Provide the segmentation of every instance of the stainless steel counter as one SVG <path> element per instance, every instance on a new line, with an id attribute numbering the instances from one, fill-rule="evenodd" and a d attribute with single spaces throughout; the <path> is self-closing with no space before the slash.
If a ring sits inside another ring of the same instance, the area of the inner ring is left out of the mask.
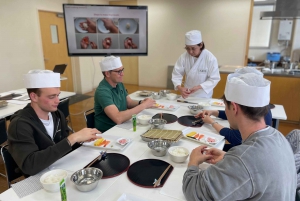
<path id="1" fill-rule="evenodd" d="M 269 69 L 267 69 L 263 67 L 255 67 L 259 70 L 266 75 L 274 76 L 289 77 L 295 77 L 300 78 L 300 69 L 296 69 L 285 71 L 281 68 Z M 243 67 L 237 66 L 220 66 L 219 69 L 220 73 L 223 73 L 227 74 L 232 73 L 237 69 Z"/>

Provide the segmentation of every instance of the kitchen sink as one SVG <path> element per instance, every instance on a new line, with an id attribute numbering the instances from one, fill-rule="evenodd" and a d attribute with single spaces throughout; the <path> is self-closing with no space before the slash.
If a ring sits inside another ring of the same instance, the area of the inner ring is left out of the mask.
<path id="1" fill-rule="evenodd" d="M 289 74 L 296 75 L 300 75 L 300 70 L 298 69 L 293 69 L 295 70 L 291 70 L 290 69 Z"/>

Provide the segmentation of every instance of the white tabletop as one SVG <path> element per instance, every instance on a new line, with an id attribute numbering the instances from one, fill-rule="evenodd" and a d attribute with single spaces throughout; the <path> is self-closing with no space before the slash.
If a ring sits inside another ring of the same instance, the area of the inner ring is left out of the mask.
<path id="1" fill-rule="evenodd" d="M 17 111 L 24 108 L 26 105 L 26 104 L 30 102 L 29 100 L 25 101 L 15 101 L 14 103 L 10 102 L 7 103 L 9 104 L 5 107 L 0 108 L 0 119 L 3 118 L 4 118 L 13 114 Z M 67 98 L 76 94 L 75 92 L 61 91 L 59 98 L 62 99 Z M 26 89 L 24 88 L 22 89 L 20 89 L 12 91 L 10 92 L 16 92 L 14 93 L 22 94 L 22 95 L 27 93 Z"/>
<path id="2" fill-rule="evenodd" d="M 64 169 L 68 171 L 69 175 L 66 184 L 68 200 L 83 200 L 88 201 L 93 200 L 98 201 L 102 200 L 109 201 L 117 201 L 120 196 L 123 194 L 139 197 L 133 200 L 145 201 L 148 200 L 162 200 L 166 201 L 179 200 L 185 200 L 182 190 L 182 181 L 183 175 L 187 167 L 188 159 L 183 163 L 175 163 L 171 161 L 168 152 L 166 156 L 158 157 L 152 155 L 151 150 L 147 147 L 147 143 L 142 140 L 140 136 L 150 128 L 147 126 L 137 125 L 137 129 L 134 133 L 132 127 L 127 129 L 121 128 L 123 125 L 117 125 L 103 134 L 107 135 L 120 136 L 133 139 L 130 145 L 120 152 L 122 154 L 129 158 L 131 164 L 137 161 L 150 158 L 163 160 L 173 165 L 174 168 L 163 187 L 159 188 L 143 188 L 131 183 L 127 176 L 127 172 L 116 177 L 100 180 L 96 189 L 89 192 L 81 192 L 77 190 L 73 183 L 69 180 L 70 176 L 73 172 L 82 168 L 95 158 L 97 157 L 101 149 L 83 146 L 74 151 L 57 161 L 48 168 L 48 170 L 57 169 Z M 21 199 L 16 194 L 12 188 L 0 194 L 0 200 L 4 201 L 13 200 L 26 200 L 30 201 L 41 200 L 55 200 L 60 201 L 60 193 L 49 193 L 42 189 Z M 148 109 L 141 112 L 146 113 L 153 115 L 161 112 L 174 114 L 178 117 L 185 115 L 190 115 L 189 110 L 187 107 L 189 104 L 166 100 L 164 97 L 156 102 L 162 104 L 171 104 L 180 106 L 177 110 L 173 112 L 155 109 Z M 200 145 L 200 143 L 183 138 L 178 142 L 173 145 L 180 145 L 185 147 L 191 151 L 196 147 Z M 177 122 L 169 124 L 166 124 L 165 129 L 180 130 L 188 129 L 186 127 Z M 204 132 L 218 133 L 210 126 L 205 124 L 199 129 Z M 228 127 L 228 121 L 216 118 L 215 120 L 224 126 Z M 132 99 L 140 100 L 144 98 L 137 95 L 137 92 L 130 95 Z M 223 140 L 216 145 L 217 148 L 222 149 L 224 145 L 225 141 Z M 189 101 L 200 101 L 195 99 L 190 98 Z M 213 107 L 210 109 L 221 109 L 221 107 Z M 133 123 L 129 121 L 124 123 L 129 125 Z M 108 151 L 108 153 L 115 152 L 113 151 Z"/>

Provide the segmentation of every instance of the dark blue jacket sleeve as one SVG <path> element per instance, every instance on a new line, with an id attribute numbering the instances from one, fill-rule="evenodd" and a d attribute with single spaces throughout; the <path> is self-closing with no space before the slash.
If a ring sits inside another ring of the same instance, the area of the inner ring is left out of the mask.
<path id="1" fill-rule="evenodd" d="M 242 138 L 240 133 L 239 130 L 234 130 L 229 128 L 225 128 L 225 127 L 220 130 L 220 135 L 224 136 L 227 141 L 234 146 L 239 145 L 242 143 Z M 269 108 L 267 115 L 266 114 L 265 119 L 266 125 L 272 126 L 272 116 L 271 111 Z M 219 115 L 218 117 L 222 119 L 227 119 L 225 112 L 226 111 L 219 111 Z"/>

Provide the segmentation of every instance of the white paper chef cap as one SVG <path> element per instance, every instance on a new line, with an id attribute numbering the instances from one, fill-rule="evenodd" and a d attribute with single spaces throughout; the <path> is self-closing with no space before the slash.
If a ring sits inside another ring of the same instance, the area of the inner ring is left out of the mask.
<path id="1" fill-rule="evenodd" d="M 111 56 L 107 56 L 109 57 L 105 57 L 102 61 L 98 62 L 100 63 L 100 65 L 102 72 L 113 70 L 121 67 L 122 65 L 122 63 L 120 57 Z"/>
<path id="2" fill-rule="evenodd" d="M 25 88 L 45 88 L 60 87 L 60 74 L 58 73 L 54 73 L 53 71 L 47 70 L 42 70 L 38 69 L 36 70 L 31 70 L 26 74 L 23 77 Z"/>
<path id="3" fill-rule="evenodd" d="M 243 74 L 248 73 L 254 73 L 263 77 L 264 74 L 260 71 L 259 71 L 254 67 L 242 67 L 244 68 L 239 68 L 235 70 L 235 73 Z"/>
<path id="4" fill-rule="evenodd" d="M 188 32 L 185 34 L 185 44 L 188 45 L 196 45 L 201 43 L 202 41 L 202 39 L 201 32 L 197 30 L 193 30 Z"/>
<path id="5" fill-rule="evenodd" d="M 263 78 L 262 76 L 255 73 L 249 73 L 241 74 L 237 73 L 233 73 L 228 75 L 225 89 L 225 96 L 227 100 L 246 106 L 251 107 L 263 107 L 269 104 L 270 98 L 270 81 Z"/>

